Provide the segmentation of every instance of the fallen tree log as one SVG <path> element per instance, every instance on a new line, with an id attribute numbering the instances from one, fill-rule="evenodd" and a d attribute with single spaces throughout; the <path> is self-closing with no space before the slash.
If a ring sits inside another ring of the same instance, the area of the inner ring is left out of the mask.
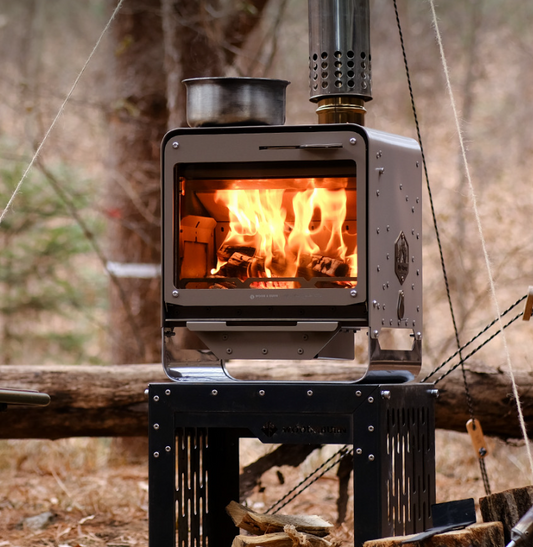
<path id="1" fill-rule="evenodd" d="M 36 390 L 50 394 L 52 403 L 44 408 L 10 406 L 0 422 L 0 438 L 58 438 L 74 436 L 147 436 L 147 399 L 144 392 L 149 383 L 168 381 L 160 364 L 147 365 L 123 365 L 101 366 L 79 365 L 38 365 L 32 366 L 0 365 L 0 386 L 4 388 Z M 521 438 L 521 434 L 509 377 L 505 372 L 470 362 L 466 367 L 466 374 L 477 417 L 481 422 L 485 435 L 503 438 Z M 438 384 L 440 395 L 436 405 L 436 427 L 464 432 L 466 422 L 469 418 L 465 397 L 462 376 L 458 370 Z M 533 424 L 533 375 L 522 371 L 515 373 L 526 424 Z M 333 380 L 340 381 L 354 379 L 353 368 L 332 364 L 325 368 L 316 368 L 310 375 L 308 366 L 305 379 L 321 381 Z M 273 363 L 260 374 L 263 380 L 287 378 L 287 363 Z M 257 380 L 257 366 L 254 370 L 242 367 L 238 377 Z"/>
<path id="2" fill-rule="evenodd" d="M 5 388 L 37 390 L 51 395 L 51 404 L 46 407 L 9 406 L 0 423 L 0 438 L 44 438 L 53 439 L 77 436 L 146 436 L 148 424 L 147 414 L 148 408 L 147 398 L 144 392 L 150 382 L 159 382 L 168 380 L 160 365 L 124 365 L 102 366 L 80 365 L 40 365 L 32 366 L 0 365 L 0 385 Z"/>

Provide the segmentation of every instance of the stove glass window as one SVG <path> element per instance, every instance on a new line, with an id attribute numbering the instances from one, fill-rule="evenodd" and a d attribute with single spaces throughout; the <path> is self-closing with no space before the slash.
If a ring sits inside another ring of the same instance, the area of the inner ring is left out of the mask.
<path id="1" fill-rule="evenodd" d="M 337 162 L 314 162 L 203 164 L 177 164 L 175 181 L 175 232 L 175 283 L 176 287 L 191 289 L 239 289 L 352 288 L 357 285 L 357 213 L 356 164 L 352 161 Z"/>

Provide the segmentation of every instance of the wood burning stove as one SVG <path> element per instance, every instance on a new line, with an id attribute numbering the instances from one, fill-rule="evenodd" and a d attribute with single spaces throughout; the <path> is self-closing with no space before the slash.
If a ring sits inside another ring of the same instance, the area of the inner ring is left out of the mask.
<path id="1" fill-rule="evenodd" d="M 201 374 L 228 379 L 223 368 L 226 359 L 309 359 L 337 357 L 354 359 L 354 333 L 364 328 L 370 334 L 369 375 L 381 370 L 393 381 L 411 380 L 420 368 L 422 324 L 421 176 L 419 147 L 415 141 L 351 124 L 325 124 L 314 126 L 216 127 L 172 130 L 166 137 L 163 146 L 163 317 L 166 371 L 172 379 L 195 376 L 190 353 L 184 360 L 182 345 L 177 352 L 172 339 L 175 327 L 186 327 L 195 337 Z M 381 331 L 388 329 L 407 329 L 413 336 L 412 350 L 383 349 L 379 343 Z"/>
<path id="2" fill-rule="evenodd" d="M 409 383 L 421 368 L 422 319 L 421 154 L 416 141 L 363 127 L 364 103 L 371 99 L 368 0 L 309 0 L 311 101 L 318 103 L 319 125 L 299 126 L 265 125 L 261 100 L 253 114 L 253 82 L 247 79 L 236 95 L 239 108 L 227 117 L 225 100 L 204 110 L 224 113 L 223 118 L 239 125 L 214 126 L 212 117 L 195 107 L 194 127 L 174 129 L 165 136 L 162 146 L 162 216 L 163 364 L 171 383 L 149 385 L 149 507 L 150 547 L 228 546 L 238 532 L 223 509 L 239 496 L 239 438 L 252 436 L 266 443 L 352 444 L 353 448 L 354 536 L 357 547 L 366 540 L 421 531 L 431 526 L 431 504 L 435 501 L 434 402 L 437 391 L 424 384 Z M 226 371 L 227 360 L 244 359 L 256 364 L 264 360 L 354 359 L 354 337 L 359 332 L 368 334 L 368 365 L 365 377 L 347 383 L 235 381 Z M 383 344 L 384 333 L 410 333 L 408 349 Z M 196 87 L 216 99 L 222 82 L 211 80 Z M 266 89 L 264 80 L 258 82 L 261 93 Z"/>

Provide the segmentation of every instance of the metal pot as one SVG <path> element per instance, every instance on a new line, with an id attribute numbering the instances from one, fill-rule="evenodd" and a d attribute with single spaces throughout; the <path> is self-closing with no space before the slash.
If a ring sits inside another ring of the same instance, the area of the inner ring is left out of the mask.
<path id="1" fill-rule="evenodd" d="M 285 121 L 285 103 L 286 87 L 290 82 L 283 80 L 261 78 L 217 77 L 212 77 L 188 79 L 183 81 L 187 88 L 187 122 L 190 127 L 209 126 L 248 125 L 283 125 Z"/>

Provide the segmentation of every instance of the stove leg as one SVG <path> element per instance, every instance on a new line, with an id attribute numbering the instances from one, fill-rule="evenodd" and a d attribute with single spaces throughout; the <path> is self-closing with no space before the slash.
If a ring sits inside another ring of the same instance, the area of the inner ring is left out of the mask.
<path id="1" fill-rule="evenodd" d="M 209 429 L 208 436 L 208 448 L 206 461 L 208 476 L 208 517 L 206 529 L 207 534 L 210 539 L 210 545 L 231 545 L 234 538 L 239 532 L 224 509 L 232 501 L 239 501 L 239 436 L 231 429 L 220 429 Z"/>
<path id="2" fill-rule="evenodd" d="M 149 411 L 149 543 L 150 547 L 165 546 L 175 546 L 176 500 L 175 471 L 176 461 L 176 446 L 173 414 L 161 405 L 149 404 Z"/>

